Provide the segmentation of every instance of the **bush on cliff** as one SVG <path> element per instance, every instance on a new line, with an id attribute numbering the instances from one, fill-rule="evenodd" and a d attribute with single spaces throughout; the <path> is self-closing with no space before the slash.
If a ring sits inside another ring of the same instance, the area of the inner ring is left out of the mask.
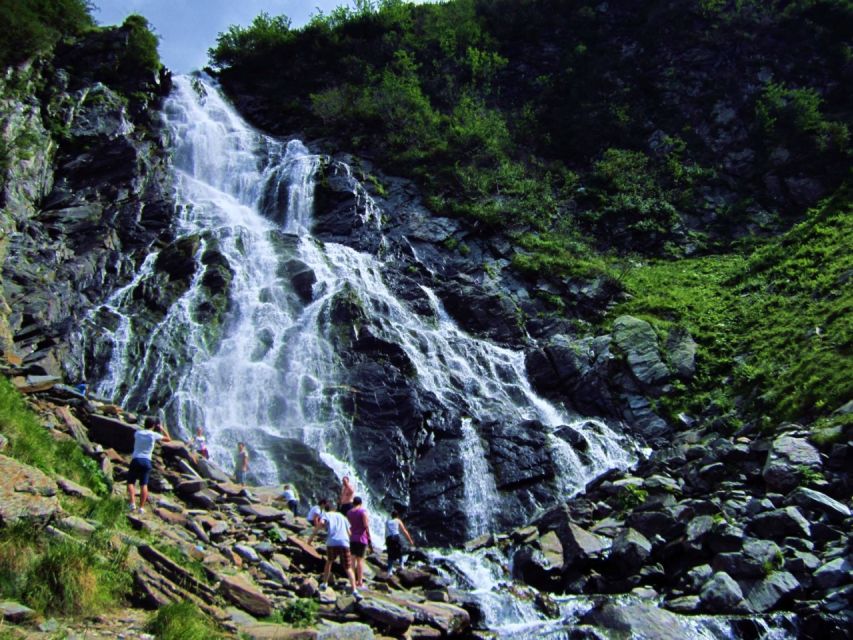
<path id="1" fill-rule="evenodd" d="M 49 49 L 59 40 L 64 37 L 74 36 L 94 26 L 94 22 L 90 13 L 91 3 L 87 0 L 4 0 L 0 5 L 0 24 L 4 25 L 0 33 L 0 64 L 3 68 L 23 62 Z"/>

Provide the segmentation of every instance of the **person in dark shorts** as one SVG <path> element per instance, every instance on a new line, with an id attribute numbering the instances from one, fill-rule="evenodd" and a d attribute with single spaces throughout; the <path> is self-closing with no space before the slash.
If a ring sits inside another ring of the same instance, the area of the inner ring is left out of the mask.
<path id="1" fill-rule="evenodd" d="M 385 523 L 385 539 L 388 558 L 387 572 L 390 577 L 394 572 L 394 564 L 399 562 L 402 567 L 403 546 L 401 534 L 405 536 L 410 545 L 414 545 L 414 541 L 400 518 L 400 510 L 393 507 L 390 518 Z"/>
<path id="2" fill-rule="evenodd" d="M 351 586 L 353 595 L 357 601 L 363 598 L 358 592 L 351 564 L 350 541 L 350 527 L 347 518 L 341 512 L 331 511 L 320 515 L 320 524 L 327 529 L 327 554 L 322 581 L 319 586 L 321 591 L 326 590 L 331 573 L 332 566 L 336 558 L 340 558 Z"/>
<path id="3" fill-rule="evenodd" d="M 357 588 L 363 587 L 364 558 L 368 550 L 372 553 L 373 549 L 370 534 L 368 513 L 363 505 L 362 497 L 356 496 L 353 500 L 353 507 L 347 511 L 346 516 L 350 525 L 350 547 L 354 562 L 354 571 Z"/>
<path id="4" fill-rule="evenodd" d="M 351 483 L 349 476 L 344 476 L 342 479 L 342 487 L 338 503 L 339 507 L 338 509 L 342 514 L 346 514 L 352 507 L 355 493 L 355 488 L 353 483 Z"/>
<path id="5" fill-rule="evenodd" d="M 296 515 L 298 510 L 299 502 L 294 489 L 292 485 L 286 483 L 283 487 L 281 498 L 285 500 L 289 508 L 294 515 Z"/>
<path id="6" fill-rule="evenodd" d="M 150 473 L 152 466 L 152 456 L 155 445 L 158 440 L 169 441 L 170 437 L 164 426 L 156 418 L 148 416 L 145 420 L 144 429 L 137 430 L 134 435 L 134 447 L 127 477 L 127 486 L 129 498 L 129 506 L 131 511 L 143 512 L 148 498 L 148 485 Z M 135 485 L 138 480 L 140 487 L 140 501 L 138 509 L 136 503 L 136 489 Z"/>

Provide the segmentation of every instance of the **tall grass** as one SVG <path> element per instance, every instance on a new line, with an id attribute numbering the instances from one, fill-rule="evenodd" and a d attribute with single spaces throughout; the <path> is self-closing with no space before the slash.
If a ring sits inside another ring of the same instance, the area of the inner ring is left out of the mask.
<path id="1" fill-rule="evenodd" d="M 78 444 L 72 441 L 57 442 L 51 436 L 38 417 L 27 405 L 23 397 L 5 377 L 0 376 L 0 432 L 9 439 L 9 447 L 5 454 L 21 462 L 35 467 L 49 474 L 59 474 L 87 486 L 100 495 L 106 495 L 109 491 L 109 483 L 95 461 L 85 456 Z"/>
<path id="2" fill-rule="evenodd" d="M 132 582 L 130 572 L 126 569 L 127 548 L 112 541 L 112 531 L 101 528 L 87 542 L 69 538 L 50 538 L 32 524 L 22 523 L 0 530 L 0 591 L 4 596 L 19 599 L 41 614 L 81 616 L 92 615 L 118 605 L 129 592 Z"/>
<path id="3" fill-rule="evenodd" d="M 225 638 L 212 621 L 191 601 L 182 601 L 165 605 L 158 610 L 147 626 L 147 631 L 153 634 L 160 640 L 217 640 Z"/>

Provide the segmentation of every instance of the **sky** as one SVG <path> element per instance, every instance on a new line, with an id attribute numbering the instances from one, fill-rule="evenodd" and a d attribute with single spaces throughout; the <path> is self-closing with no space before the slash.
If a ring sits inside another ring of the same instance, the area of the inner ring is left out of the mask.
<path id="1" fill-rule="evenodd" d="M 121 24 L 128 14 L 138 13 L 146 17 L 160 39 L 159 51 L 164 64 L 175 73 L 185 73 L 202 67 L 207 64 L 207 50 L 216 44 L 216 36 L 234 23 L 245 27 L 262 11 L 274 16 L 284 14 L 291 19 L 291 26 L 295 29 L 306 24 L 318 8 L 326 13 L 342 4 L 351 4 L 345 0 L 94 0 L 95 7 L 93 14 L 97 22 L 102 25 Z"/>

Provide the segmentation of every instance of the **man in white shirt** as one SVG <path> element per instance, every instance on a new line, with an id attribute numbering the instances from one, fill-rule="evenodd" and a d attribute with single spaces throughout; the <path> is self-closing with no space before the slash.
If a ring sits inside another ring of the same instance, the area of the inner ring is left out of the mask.
<path id="1" fill-rule="evenodd" d="M 327 556 L 322 581 L 319 586 L 321 591 L 325 590 L 330 577 L 332 566 L 336 558 L 340 557 L 351 586 L 352 594 L 357 601 L 363 599 L 357 589 L 351 560 L 350 547 L 350 525 L 348 520 L 341 512 L 331 511 L 323 513 L 319 516 L 319 524 L 327 529 Z"/>
<path id="2" fill-rule="evenodd" d="M 138 511 L 142 513 L 148 498 L 148 483 L 152 465 L 152 456 L 155 445 L 158 440 L 169 441 L 170 437 L 164 426 L 156 418 L 148 416 L 145 420 L 145 429 L 137 430 L 134 435 L 134 447 L 132 457 L 127 476 L 127 485 L 131 511 L 137 511 L 135 482 L 139 481 L 141 490 Z"/>

